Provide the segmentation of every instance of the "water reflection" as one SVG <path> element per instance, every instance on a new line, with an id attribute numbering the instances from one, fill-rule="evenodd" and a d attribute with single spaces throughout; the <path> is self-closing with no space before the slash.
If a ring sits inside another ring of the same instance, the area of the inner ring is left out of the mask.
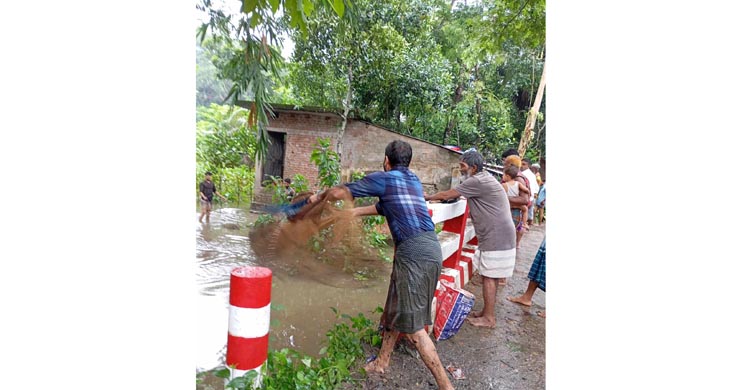
<path id="1" fill-rule="evenodd" d="M 354 315 L 361 312 L 375 321 L 379 317 L 369 311 L 384 304 L 391 265 L 369 259 L 361 264 L 366 264 L 369 271 L 367 280 L 355 280 L 351 270 L 344 271 L 331 264 L 326 265 L 295 259 L 258 258 L 251 247 L 248 235 L 257 216 L 245 210 L 226 208 L 212 212 L 210 224 L 201 224 L 196 221 L 196 270 L 197 300 L 196 307 L 198 352 L 197 369 L 201 371 L 213 368 L 223 364 L 228 328 L 228 311 L 229 277 L 231 270 L 239 266 L 258 265 L 269 267 L 274 272 L 272 290 L 271 328 L 269 337 L 270 347 L 276 349 L 287 347 L 294 348 L 306 354 L 316 356 L 325 340 L 325 334 L 336 321 L 335 315 L 330 308 L 335 307 L 339 312 Z M 359 256 L 353 252 L 352 257 Z"/>

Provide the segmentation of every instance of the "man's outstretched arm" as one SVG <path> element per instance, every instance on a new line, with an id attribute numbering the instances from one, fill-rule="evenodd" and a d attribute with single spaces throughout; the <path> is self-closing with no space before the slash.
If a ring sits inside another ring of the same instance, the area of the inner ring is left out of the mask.
<path id="1" fill-rule="evenodd" d="M 345 186 L 340 185 L 328 189 L 320 193 L 314 194 L 308 198 L 308 203 L 316 203 L 321 200 L 352 200 L 353 198 L 349 189 Z"/>
<path id="2" fill-rule="evenodd" d="M 439 192 L 435 194 L 431 195 L 425 195 L 425 199 L 426 201 L 437 200 L 446 200 L 453 199 L 457 198 L 461 196 L 459 192 L 457 190 L 453 189 L 449 189 L 449 190 Z"/>
<path id="3" fill-rule="evenodd" d="M 372 205 L 368 206 L 359 207 L 352 209 L 352 213 L 354 217 L 364 216 L 375 215 L 379 215 L 375 205 Z"/>

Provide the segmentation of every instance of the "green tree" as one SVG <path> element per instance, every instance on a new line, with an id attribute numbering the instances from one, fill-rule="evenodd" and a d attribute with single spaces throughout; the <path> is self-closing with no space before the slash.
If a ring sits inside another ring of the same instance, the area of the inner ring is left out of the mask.
<path id="1" fill-rule="evenodd" d="M 518 112 L 516 124 L 518 130 L 514 136 L 515 142 L 514 146 L 518 146 L 527 118 L 527 114 L 533 103 L 544 66 L 546 23 L 546 0 L 492 0 L 487 2 L 486 18 L 482 20 L 483 28 L 479 38 L 491 52 L 500 53 L 506 60 L 498 73 L 502 75 L 503 80 L 501 88 L 511 87 L 511 91 L 499 92 L 499 94 L 514 93 L 515 101 Z M 537 158 L 544 153 L 544 139 L 537 136 L 537 141 L 528 157 Z M 537 127 L 541 131 L 545 128 L 544 119 L 545 104 L 543 99 L 536 121 L 541 123 Z"/>
<path id="2" fill-rule="evenodd" d="M 352 5 L 351 0 L 242 0 L 240 12 L 236 14 L 224 11 L 212 0 L 200 0 L 197 8 L 207 14 L 209 20 L 200 26 L 197 35 L 202 43 L 209 32 L 230 47 L 230 56 L 217 61 L 218 74 L 221 79 L 231 80 L 232 85 L 229 91 L 229 102 L 234 105 L 245 94 L 250 95 L 251 105 L 247 118 L 248 126 L 257 133 L 256 156 L 263 159 L 270 143 L 266 128 L 268 121 L 268 116 L 272 111 L 270 106 L 273 88 L 273 78 L 279 79 L 283 60 L 279 51 L 279 34 L 283 29 L 280 20 L 286 18 L 286 25 L 292 29 L 307 33 L 307 17 L 316 9 L 326 8 L 335 11 L 341 18 Z"/>
<path id="3" fill-rule="evenodd" d="M 208 106 L 212 103 L 221 104 L 228 95 L 231 85 L 228 81 L 219 79 L 217 69 L 211 61 L 211 52 L 206 48 L 197 45 L 196 50 L 196 106 Z"/>
<path id="4" fill-rule="evenodd" d="M 213 172 L 213 178 L 220 192 L 226 196 L 229 201 L 238 205 L 251 203 L 254 179 L 254 171 L 251 157 L 256 147 L 256 139 L 245 122 L 246 110 L 212 103 L 209 107 L 199 106 L 197 110 L 198 120 L 196 124 L 196 161 L 197 165 L 196 182 L 202 181 L 204 172 L 209 171 Z"/>
<path id="5" fill-rule="evenodd" d="M 256 140 L 248 126 L 245 120 L 248 110 L 229 106 L 223 106 L 212 103 L 209 107 L 197 107 L 198 120 L 196 124 L 197 141 L 196 148 L 197 160 L 206 162 L 210 168 L 218 169 L 228 167 L 251 166 L 252 162 L 251 158 L 256 150 Z"/>
<path id="6" fill-rule="evenodd" d="M 311 17 L 307 39 L 294 34 L 295 49 L 291 74 L 295 91 L 300 98 L 300 104 L 320 106 L 337 109 L 344 118 L 351 111 L 362 117 L 413 135 L 425 135 L 423 130 L 433 127 L 431 121 L 422 115 L 434 107 L 442 94 L 446 78 L 446 66 L 429 34 L 431 26 L 439 19 L 434 14 L 444 3 L 437 1 L 385 1 L 361 1 L 350 25 L 357 28 L 342 29 L 330 15 L 316 13 Z"/>
<path id="7" fill-rule="evenodd" d="M 517 146 L 536 92 L 544 63 L 545 5 L 543 0 L 482 0 L 470 3 L 438 0 L 359 0 L 356 9 L 346 2 L 344 12 L 330 12 L 334 2 L 310 2 L 295 19 L 286 14 L 267 23 L 258 13 L 249 12 L 243 15 L 258 24 L 251 29 L 263 48 L 263 38 L 270 24 L 272 32 L 288 29 L 296 47 L 288 67 L 264 68 L 266 94 L 260 97 L 270 101 L 306 106 L 321 106 L 336 110 L 343 117 L 339 133 L 331 142 L 335 151 L 340 152 L 347 117 L 353 115 L 391 128 L 402 133 L 440 144 L 456 144 L 464 148 L 475 147 L 492 161 L 505 149 Z M 237 33 L 238 40 L 229 39 L 212 59 L 222 72 L 218 76 L 232 79 L 245 66 L 238 58 L 253 61 L 242 33 Z M 537 135 L 530 143 L 529 157 L 544 156 L 545 105 L 543 101 L 537 120 Z M 248 114 L 251 124 L 257 113 L 254 84 L 247 84 L 246 95 L 255 102 Z M 274 4 L 259 0 L 251 6 L 263 9 Z M 276 10 L 286 10 L 287 3 L 279 3 Z M 272 46 L 272 37 L 268 32 L 266 42 Z M 239 20 L 231 26 L 241 26 Z"/>

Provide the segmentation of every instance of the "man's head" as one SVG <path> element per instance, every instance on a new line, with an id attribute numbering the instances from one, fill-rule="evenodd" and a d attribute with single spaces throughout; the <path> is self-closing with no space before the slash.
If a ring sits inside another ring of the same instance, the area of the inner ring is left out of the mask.
<path id="1" fill-rule="evenodd" d="M 285 178 L 284 181 L 284 186 L 287 187 L 291 184 L 291 179 L 289 178 Z"/>
<path id="2" fill-rule="evenodd" d="M 539 172 L 541 168 L 540 164 L 536 163 L 533 163 L 530 168 L 535 174 Z"/>
<path id="3" fill-rule="evenodd" d="M 515 155 L 510 155 L 504 158 L 503 165 L 505 166 L 512 165 L 517 167 L 520 168 L 522 164 L 522 162 L 519 156 Z"/>
<path id="4" fill-rule="evenodd" d="M 385 171 L 391 170 L 393 167 L 400 166 L 408 167 L 410 164 L 412 156 L 412 148 L 408 143 L 400 140 L 394 140 L 386 146 L 383 167 Z"/>
<path id="5" fill-rule="evenodd" d="M 463 154 L 460 159 L 460 170 L 463 176 L 472 176 L 482 171 L 483 169 L 483 158 L 479 152 L 475 151 L 468 151 Z"/>
<path id="6" fill-rule="evenodd" d="M 529 158 L 523 158 L 522 161 L 522 170 L 525 170 L 530 168 L 531 162 Z"/>
<path id="7" fill-rule="evenodd" d="M 210 181 L 212 178 L 212 173 L 210 171 L 206 171 L 208 172 L 205 172 L 205 179 Z"/>
<path id="8" fill-rule="evenodd" d="M 509 156 L 513 155 L 518 156 L 519 156 L 518 150 L 511 148 L 502 153 L 501 158 L 504 160 Z"/>

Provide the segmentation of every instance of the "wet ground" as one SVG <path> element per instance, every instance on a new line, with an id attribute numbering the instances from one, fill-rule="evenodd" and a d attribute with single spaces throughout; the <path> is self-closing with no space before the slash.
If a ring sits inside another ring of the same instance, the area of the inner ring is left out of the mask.
<path id="1" fill-rule="evenodd" d="M 531 308 L 507 301 L 505 297 L 522 295 L 528 284 L 527 274 L 546 232 L 543 226 L 532 226 L 522 239 L 513 276 L 505 287 L 498 290 L 496 303 L 497 325 L 494 329 L 476 328 L 465 322 L 459 331 L 454 337 L 436 343 L 438 354 L 444 366 L 451 364 L 461 369 L 466 379 L 450 379 L 456 389 L 476 390 L 493 389 L 513 389 L 536 390 L 545 388 L 545 318 L 539 317 L 535 312 L 545 310 L 545 292 L 537 290 L 532 300 Z M 390 369 L 383 375 L 373 375 L 355 384 L 346 384 L 345 389 L 372 389 L 389 390 L 436 389 L 435 380 L 416 354 L 400 345 L 392 355 Z M 480 310 L 483 304 L 481 287 L 470 282 L 465 288 L 477 296 L 474 308 Z M 482 278 L 476 274 L 471 281 L 477 284 Z M 368 352 L 375 355 L 378 350 L 372 349 Z"/>

